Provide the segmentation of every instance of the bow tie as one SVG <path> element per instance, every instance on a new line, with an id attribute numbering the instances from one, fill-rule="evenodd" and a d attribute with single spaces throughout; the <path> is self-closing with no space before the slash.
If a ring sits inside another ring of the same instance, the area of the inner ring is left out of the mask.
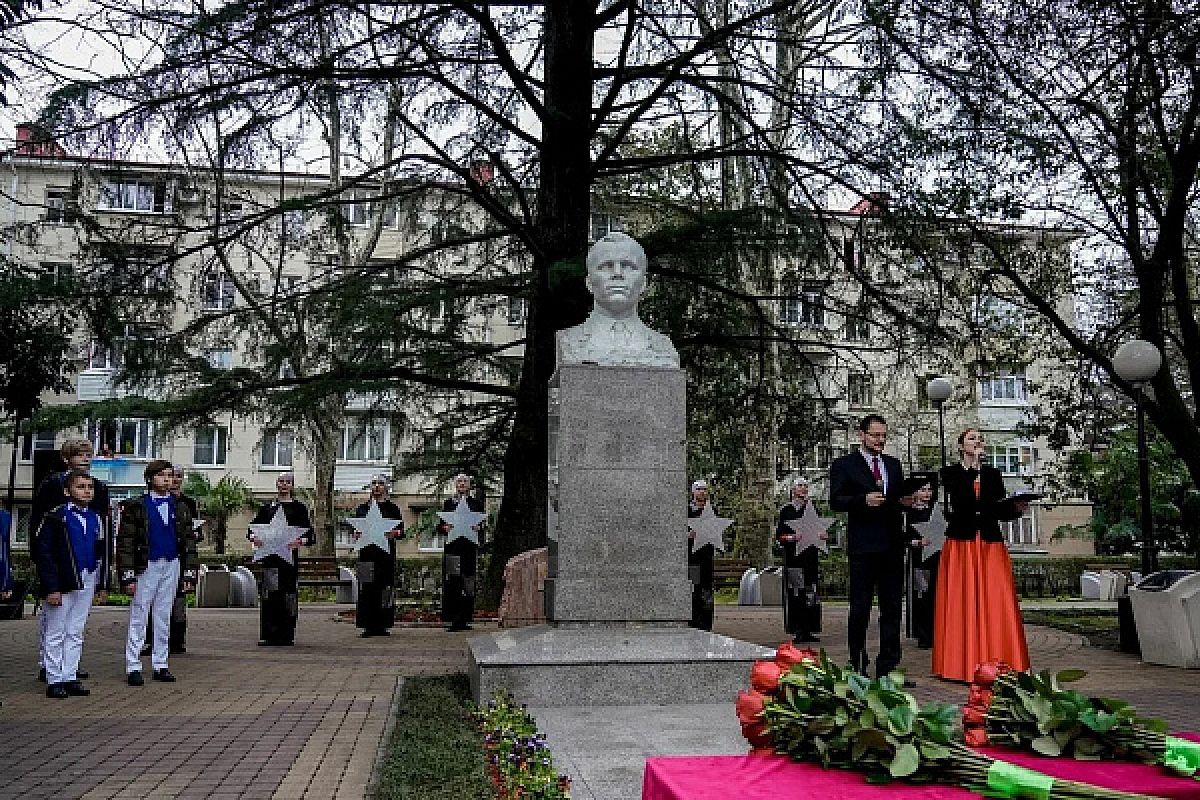
<path id="1" fill-rule="evenodd" d="M 86 515 L 87 508 L 71 505 L 70 510 L 74 513 L 80 515 Z"/>
<path id="2" fill-rule="evenodd" d="M 169 503 L 171 497 L 154 497 L 150 497 L 157 507 Z"/>

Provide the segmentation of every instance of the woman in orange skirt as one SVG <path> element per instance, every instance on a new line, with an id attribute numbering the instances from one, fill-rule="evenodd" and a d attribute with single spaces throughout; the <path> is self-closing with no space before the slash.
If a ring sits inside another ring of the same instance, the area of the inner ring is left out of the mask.
<path id="1" fill-rule="evenodd" d="M 1010 559 L 998 522 L 1020 518 L 1028 504 L 1008 499 L 1000 471 L 981 462 L 984 449 L 983 435 L 971 427 L 958 436 L 961 463 L 944 467 L 941 473 L 948 523 L 936 591 L 932 673 L 949 680 L 970 681 L 978 664 L 999 659 L 1017 670 L 1029 669 L 1029 657 Z"/>

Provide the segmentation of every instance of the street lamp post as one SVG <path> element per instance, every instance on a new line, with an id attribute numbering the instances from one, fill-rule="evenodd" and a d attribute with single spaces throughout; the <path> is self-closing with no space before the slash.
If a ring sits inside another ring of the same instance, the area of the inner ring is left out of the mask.
<path id="1" fill-rule="evenodd" d="M 1112 361 L 1114 370 L 1120 378 L 1134 385 L 1137 417 L 1137 435 L 1142 552 L 1141 557 L 1142 575 L 1146 576 L 1158 570 L 1157 548 L 1153 530 L 1148 458 L 1145 429 L 1144 408 L 1144 387 L 1158 372 L 1162 364 L 1162 353 L 1152 342 L 1135 339 L 1126 342 L 1117 349 Z"/>
<path id="2" fill-rule="evenodd" d="M 925 388 L 928 397 L 934 404 L 938 412 L 940 453 L 942 466 L 946 466 L 946 450 L 944 426 L 944 403 L 953 394 L 953 385 L 950 380 L 944 377 L 935 377 L 928 381 Z"/>

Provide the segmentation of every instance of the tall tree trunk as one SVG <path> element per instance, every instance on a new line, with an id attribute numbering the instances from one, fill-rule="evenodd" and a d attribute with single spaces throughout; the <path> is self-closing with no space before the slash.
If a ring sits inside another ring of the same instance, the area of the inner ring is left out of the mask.
<path id="1" fill-rule="evenodd" d="M 335 517 L 335 472 L 345 395 L 339 394 L 323 399 L 311 418 L 307 419 L 308 427 L 309 454 L 313 470 L 314 504 L 312 521 L 316 536 L 316 548 L 319 555 L 331 556 L 336 554 L 335 543 L 336 522 Z"/>
<path id="2" fill-rule="evenodd" d="M 513 555 L 545 545 L 547 513 L 547 387 L 555 365 L 555 332 L 582 321 L 590 308 L 590 297 L 583 284 L 585 251 L 588 238 L 592 168 L 590 157 L 590 121 L 593 91 L 592 61 L 595 4 L 578 0 L 549 0 L 545 7 L 545 109 L 540 157 L 541 172 L 537 196 L 536 251 L 533 258 L 536 280 L 528 317 L 522 374 L 518 388 L 513 428 L 504 460 L 504 495 L 497 518 L 497 531 L 480 601 L 488 606 L 499 600 L 504 566 Z"/>

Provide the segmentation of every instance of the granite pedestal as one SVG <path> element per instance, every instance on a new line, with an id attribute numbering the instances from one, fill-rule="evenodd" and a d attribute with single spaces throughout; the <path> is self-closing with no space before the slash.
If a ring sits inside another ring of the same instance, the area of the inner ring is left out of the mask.
<path id="1" fill-rule="evenodd" d="M 772 655 L 770 649 L 686 627 L 690 612 L 690 584 L 687 578 L 685 375 L 680 368 L 568 365 L 559 367 L 551 392 L 550 426 L 551 528 L 548 532 L 549 563 L 545 590 L 548 624 L 469 639 L 469 671 L 475 699 L 486 700 L 498 688 L 507 688 L 523 703 L 541 706 L 621 705 L 711 702 L 713 697 L 732 698 L 747 682 L 751 662 Z"/>

